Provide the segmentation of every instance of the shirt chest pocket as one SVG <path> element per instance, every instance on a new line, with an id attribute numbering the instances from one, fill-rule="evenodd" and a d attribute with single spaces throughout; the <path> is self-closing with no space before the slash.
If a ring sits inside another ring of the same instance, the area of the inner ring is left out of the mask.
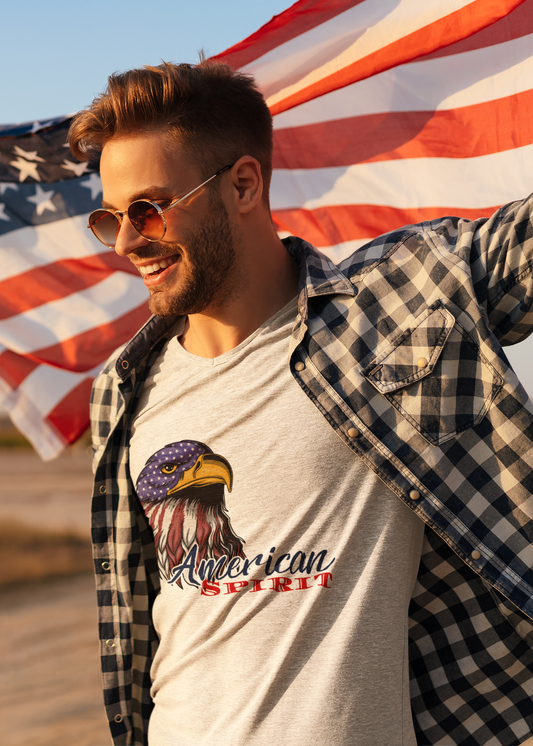
<path id="1" fill-rule="evenodd" d="M 363 372 L 364 377 L 431 443 L 437 445 L 447 441 L 459 433 L 480 423 L 503 384 L 503 379 L 481 353 L 478 345 L 458 323 L 452 313 L 438 301 L 417 318 L 415 322 L 400 332 L 389 345 Z"/>

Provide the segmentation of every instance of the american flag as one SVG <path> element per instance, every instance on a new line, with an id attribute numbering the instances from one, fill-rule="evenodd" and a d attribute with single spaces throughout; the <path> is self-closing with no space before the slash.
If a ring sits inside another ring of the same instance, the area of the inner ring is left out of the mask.
<path id="1" fill-rule="evenodd" d="M 271 198 L 274 219 L 280 233 L 301 235 L 337 260 L 386 230 L 446 214 L 474 217 L 488 216 L 501 204 L 530 193 L 533 158 L 533 0 L 430 0 L 300 0 L 242 42 L 214 58 L 255 75 L 274 116 L 274 169 Z M 0 402 L 45 460 L 53 457 L 82 434 L 88 425 L 88 399 L 92 379 L 111 351 L 130 337 L 148 317 L 146 289 L 130 263 L 98 243 L 86 229 L 87 215 L 101 203 L 101 184 L 97 171 L 75 161 L 66 144 L 69 116 L 48 121 L 0 128 Z"/>

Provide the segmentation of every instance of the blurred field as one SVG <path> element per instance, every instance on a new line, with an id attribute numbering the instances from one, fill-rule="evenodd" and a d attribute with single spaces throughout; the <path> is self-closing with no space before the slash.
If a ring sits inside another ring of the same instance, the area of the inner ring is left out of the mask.
<path id="1" fill-rule="evenodd" d="M 110 746 L 110 738 L 103 710 L 99 671 L 94 582 L 90 575 L 81 575 L 55 581 L 48 581 L 2 592 L 0 599 L 0 653 L 2 660 L 0 671 L 0 743 L 4 746 Z"/>
<path id="2" fill-rule="evenodd" d="M 86 442 L 68 451 L 56 461 L 44 463 L 22 439 L 3 424 L 0 428 L 0 637 L 0 745 L 5 746 L 109 746 L 110 739 L 102 704 L 98 650 L 95 595 L 90 546 L 90 515 L 91 471 Z"/>
<path id="3" fill-rule="evenodd" d="M 90 539 L 90 500 L 92 481 L 88 444 L 86 440 L 68 449 L 56 460 L 44 463 L 22 437 L 11 427 L 0 421 L 0 523 L 13 522 L 48 530 L 72 532 Z"/>
<path id="4" fill-rule="evenodd" d="M 8 520 L 0 522 L 0 587 L 12 587 L 24 583 L 92 572 L 91 547 L 88 539 L 72 531 L 54 531 L 26 525 L 20 521 Z"/>

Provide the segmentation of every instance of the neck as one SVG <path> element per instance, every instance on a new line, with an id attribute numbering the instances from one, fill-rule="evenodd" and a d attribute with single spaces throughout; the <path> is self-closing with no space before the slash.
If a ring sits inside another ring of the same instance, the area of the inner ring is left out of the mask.
<path id="1" fill-rule="evenodd" d="M 243 254 L 241 290 L 232 297 L 226 300 L 222 306 L 209 307 L 201 313 L 188 316 L 180 342 L 187 351 L 200 357 L 214 358 L 235 348 L 273 315 L 287 304 L 297 294 L 299 269 L 275 233 L 274 228 L 270 224 L 270 230 L 263 234 L 262 239 L 254 238 L 253 242 L 245 242 Z"/>

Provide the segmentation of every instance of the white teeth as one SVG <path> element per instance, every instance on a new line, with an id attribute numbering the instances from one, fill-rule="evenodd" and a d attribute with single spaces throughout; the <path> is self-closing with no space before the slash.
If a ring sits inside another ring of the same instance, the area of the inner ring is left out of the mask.
<path id="1" fill-rule="evenodd" d="M 164 269 L 173 264 L 177 261 L 177 256 L 171 256 L 162 259 L 150 265 L 146 265 L 139 268 L 140 273 L 143 277 L 152 273 L 160 269 Z"/>

